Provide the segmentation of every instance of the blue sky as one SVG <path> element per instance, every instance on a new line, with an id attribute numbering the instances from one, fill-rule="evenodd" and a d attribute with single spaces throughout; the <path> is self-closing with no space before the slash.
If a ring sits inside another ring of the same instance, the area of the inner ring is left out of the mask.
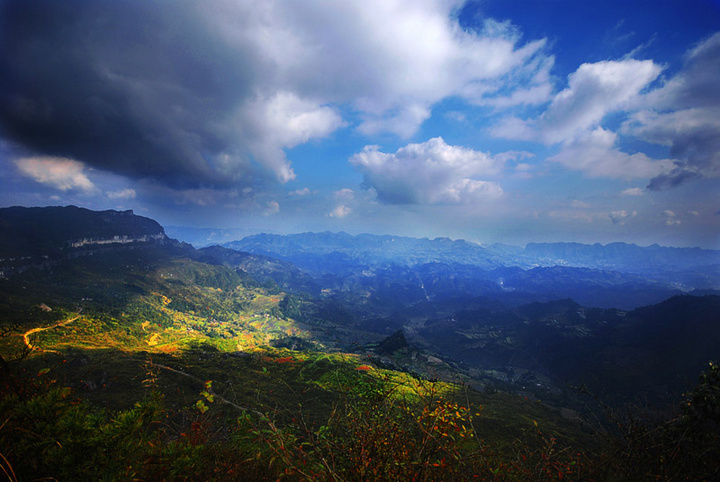
<path id="1" fill-rule="evenodd" d="M 94 209 L 131 209 L 167 225 L 231 229 L 235 235 L 269 232 L 338 231 L 454 238 L 521 245 L 533 241 L 623 242 L 720 248 L 720 4 L 717 0 L 635 1 L 486 0 L 469 2 L 432 0 L 286 1 L 211 0 L 203 2 L 0 0 L 0 205 L 79 205 Z"/>

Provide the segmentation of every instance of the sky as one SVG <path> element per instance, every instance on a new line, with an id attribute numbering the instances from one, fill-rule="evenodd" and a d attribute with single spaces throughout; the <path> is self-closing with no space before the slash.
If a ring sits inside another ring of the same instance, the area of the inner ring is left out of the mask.
<path id="1" fill-rule="evenodd" d="M 720 0 L 357 0 L 197 0 L 0 0 L 0 206 L 78 205 L 92 209 L 129 209 L 169 226 L 225 229 L 236 235 L 325 231 L 465 239 L 485 244 L 569 241 L 720 248 Z"/>

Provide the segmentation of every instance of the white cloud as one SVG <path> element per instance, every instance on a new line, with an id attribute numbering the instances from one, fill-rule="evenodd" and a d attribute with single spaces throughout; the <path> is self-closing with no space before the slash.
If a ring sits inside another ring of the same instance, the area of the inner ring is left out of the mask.
<path id="1" fill-rule="evenodd" d="M 338 200 L 342 200 L 349 201 L 354 200 L 355 196 L 355 194 L 353 190 L 348 188 L 344 188 L 333 193 L 333 197 Z"/>
<path id="2" fill-rule="evenodd" d="M 456 111 L 449 111 L 444 114 L 445 119 L 446 118 L 461 123 L 467 122 L 467 116 L 464 112 Z"/>
<path id="3" fill-rule="evenodd" d="M 497 96 L 502 85 L 507 90 L 508 82 L 496 83 L 505 76 L 514 76 L 513 88 L 501 94 L 510 99 L 515 90 L 531 94 L 517 94 L 514 103 L 532 102 L 537 90 L 547 82 L 548 63 L 542 52 L 546 42 L 542 39 L 518 47 L 520 35 L 510 24 L 487 21 L 480 32 L 461 29 L 455 14 L 462 2 L 455 0 L 396 1 L 368 0 L 353 2 L 289 2 L 268 0 L 263 2 L 241 2 L 219 1 L 212 7 L 203 8 L 209 20 L 230 44 L 240 46 L 254 58 L 263 59 L 256 88 L 261 92 L 276 90 L 288 92 L 318 107 L 332 103 L 350 104 L 361 116 L 359 130 L 364 133 L 390 132 L 406 137 L 412 135 L 421 123 L 429 117 L 432 105 L 449 96 L 459 96 L 473 102 L 481 102 L 489 95 Z"/>
<path id="4" fill-rule="evenodd" d="M 293 92 L 279 92 L 268 98 L 260 97 L 239 112 L 238 130 L 256 133 L 253 137 L 247 140 L 250 151 L 256 160 L 272 171 L 280 182 L 286 182 L 295 179 L 295 175 L 282 149 L 293 147 L 313 139 L 324 137 L 345 124 L 335 109 L 299 97 Z"/>
<path id="5" fill-rule="evenodd" d="M 414 135 L 439 102 L 449 98 L 468 103 L 504 107 L 545 102 L 550 91 L 549 73 L 552 63 L 544 38 L 523 42 L 520 32 L 508 22 L 486 21 L 480 29 L 459 24 L 459 12 L 465 0 L 306 0 L 208 0 L 174 4 L 170 16 L 165 2 L 89 2 L 76 5 L 72 22 L 48 24 L 45 32 L 20 28 L 10 33 L 19 46 L 57 59 L 58 70 L 42 68 L 42 62 L 17 62 L 18 87 L 9 93 L 14 107 L 7 117 L 21 124 L 35 124 L 23 116 L 38 114 L 44 129 L 57 129 L 43 144 L 53 144 L 51 151 L 72 153 L 87 165 L 139 180 L 148 180 L 181 189 L 219 188 L 229 190 L 273 180 L 284 184 L 297 177 L 285 152 L 292 147 L 323 138 L 347 126 L 368 135 L 393 133 L 404 138 Z M 41 12 L 28 5 L 8 12 L 8 20 L 65 14 L 64 7 L 53 4 Z M 80 100 L 70 109 L 65 108 L 70 98 Z M 22 143 L 30 134 L 13 140 Z"/>
<path id="6" fill-rule="evenodd" d="M 571 142 L 564 145 L 560 153 L 547 159 L 552 162 L 557 162 L 570 169 L 584 172 L 588 177 L 601 177 L 625 179 L 645 178 L 649 179 L 673 168 L 672 160 L 654 160 L 642 153 L 628 154 L 621 151 L 615 147 L 617 134 L 599 127 L 594 130 L 586 133 Z"/>
<path id="7" fill-rule="evenodd" d="M 582 64 L 568 79 L 568 87 L 555 95 L 547 110 L 538 118 L 526 120 L 511 117 L 505 119 L 492 130 L 495 136 L 518 139 L 539 139 L 548 144 L 571 141 L 584 132 L 597 126 L 608 113 L 629 107 L 629 102 L 635 97 L 660 74 L 661 68 L 650 60 L 641 61 L 630 59 L 615 61 L 606 61 Z"/>
<path id="8" fill-rule="evenodd" d="M 671 210 L 667 210 L 663 211 L 662 216 L 664 220 L 666 225 L 670 226 L 677 225 L 681 224 L 681 220 L 677 219 L 676 214 Z"/>
<path id="9" fill-rule="evenodd" d="M 550 100 L 552 96 L 552 85 L 550 81 L 550 71 L 554 64 L 554 57 L 548 56 L 536 55 L 530 61 L 494 82 L 483 85 L 483 96 L 479 96 L 474 102 L 479 105 L 488 105 L 499 109 L 522 105 L 536 105 L 544 103 Z"/>
<path id="10" fill-rule="evenodd" d="M 642 91 L 659 76 L 662 68 L 650 60 L 642 61 L 630 59 L 584 64 L 569 76 L 568 87 L 554 96 L 553 101 L 541 116 L 525 120 L 509 116 L 491 130 L 495 136 L 526 140 L 540 140 L 548 144 L 563 143 L 560 153 L 548 159 L 571 169 L 582 171 L 589 176 L 627 179 L 644 178 L 649 179 L 648 189 L 655 190 L 669 188 L 700 177 L 720 176 L 720 93 L 716 86 L 720 84 L 720 32 L 688 52 L 685 68 L 659 88 L 642 95 Z M 618 136 L 600 125 L 606 115 L 613 112 L 630 113 L 620 130 L 622 134 L 636 136 L 645 141 L 670 146 L 670 159 L 653 159 L 641 152 L 629 154 L 616 147 Z M 622 195 L 641 195 L 641 190 L 625 190 Z"/>
<path id="11" fill-rule="evenodd" d="M 88 192 L 96 189 L 85 173 L 85 165 L 81 162 L 66 158 L 56 157 L 30 157 L 18 159 L 14 162 L 22 174 L 33 179 L 37 182 L 53 187 L 62 191 L 77 189 Z"/>
<path id="12" fill-rule="evenodd" d="M 352 209 L 344 205 L 339 205 L 328 214 L 329 217 L 336 218 L 343 218 L 350 214 L 352 211 Z"/>
<path id="13" fill-rule="evenodd" d="M 634 188 L 628 188 L 622 191 L 620 195 L 623 196 L 642 196 L 645 192 L 643 188 L 636 187 Z"/>
<path id="14" fill-rule="evenodd" d="M 132 199 L 136 198 L 137 193 L 134 189 L 128 188 L 118 191 L 112 191 L 107 193 L 107 197 L 110 199 Z"/>
<path id="15" fill-rule="evenodd" d="M 276 214 L 280 211 L 280 206 L 278 202 L 274 201 L 271 201 L 267 202 L 264 210 L 263 211 L 263 215 L 266 216 L 270 216 Z"/>
<path id="16" fill-rule="evenodd" d="M 608 214 L 613 224 L 618 224 L 622 225 L 625 224 L 626 220 L 637 215 L 637 211 L 629 212 L 625 210 L 620 210 L 616 211 L 613 211 Z"/>
<path id="17" fill-rule="evenodd" d="M 498 197 L 502 194 L 502 189 L 495 183 L 477 178 L 486 178 L 499 175 L 504 163 L 485 153 L 462 147 L 447 145 L 442 138 L 437 137 L 420 144 L 410 144 L 397 150 L 394 154 L 380 152 L 378 146 L 366 146 L 363 151 L 352 156 L 349 162 L 364 175 L 366 184 L 375 189 L 380 200 L 392 204 L 457 204 L 478 202 Z"/>
<path id="18" fill-rule="evenodd" d="M 306 188 L 299 189 L 292 191 L 291 190 L 288 194 L 292 196 L 298 196 L 302 197 L 311 195 L 312 193 L 309 188 L 305 187 Z"/>
<path id="19" fill-rule="evenodd" d="M 590 64 L 582 64 L 575 73 L 570 75 L 568 88 L 558 93 L 540 121 L 542 136 L 549 144 L 571 139 L 577 134 L 595 126 L 610 112 L 621 109 L 623 105 L 634 97 L 660 74 L 661 68 L 651 61 L 639 61 L 630 59 L 619 61 L 607 61 Z"/>

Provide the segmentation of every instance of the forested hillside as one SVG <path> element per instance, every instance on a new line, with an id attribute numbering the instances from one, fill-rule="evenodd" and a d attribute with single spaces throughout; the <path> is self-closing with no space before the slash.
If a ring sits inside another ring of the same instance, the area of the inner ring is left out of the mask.
<path id="1" fill-rule="evenodd" d="M 656 305 L 627 310 L 588 307 L 567 298 L 538 300 L 536 293 L 499 292 L 497 297 L 472 296 L 472 284 L 460 265 L 454 278 L 447 264 L 424 265 L 421 271 L 386 266 L 356 277 L 310 273 L 287 261 L 220 248 L 197 249 L 174 241 L 132 243 L 117 240 L 96 251 L 69 246 L 50 263 L 33 263 L 0 279 L 0 467 L 9 480 L 275 480 L 282 477 L 292 480 L 619 480 L 713 478 L 720 449 L 717 427 L 719 372 L 711 357 L 717 350 L 720 297 L 676 296 Z M 135 223 L 131 214 L 122 214 L 123 222 Z M 110 232 L 123 237 L 124 226 Z"/>

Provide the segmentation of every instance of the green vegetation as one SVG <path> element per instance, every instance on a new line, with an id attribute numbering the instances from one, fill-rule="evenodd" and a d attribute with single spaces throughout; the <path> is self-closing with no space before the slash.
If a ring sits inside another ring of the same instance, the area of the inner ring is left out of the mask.
<path id="1" fill-rule="evenodd" d="M 51 274 L 31 270 L 12 280 L 0 280 L 0 470 L 8 480 L 327 480 L 589 480 L 709 479 L 716 475 L 720 449 L 720 371 L 712 364 L 678 412 L 669 418 L 645 419 L 638 410 L 610 417 L 614 424 L 592 425 L 541 403 L 502 391 L 480 393 L 466 386 L 381 368 L 364 355 L 319 348 L 312 334 L 312 318 L 297 322 L 302 306 L 300 299 L 255 283 L 245 275 L 229 268 L 200 263 L 148 247 L 58 263 Z M 391 352 L 405 345 L 398 335 L 385 346 Z"/>

